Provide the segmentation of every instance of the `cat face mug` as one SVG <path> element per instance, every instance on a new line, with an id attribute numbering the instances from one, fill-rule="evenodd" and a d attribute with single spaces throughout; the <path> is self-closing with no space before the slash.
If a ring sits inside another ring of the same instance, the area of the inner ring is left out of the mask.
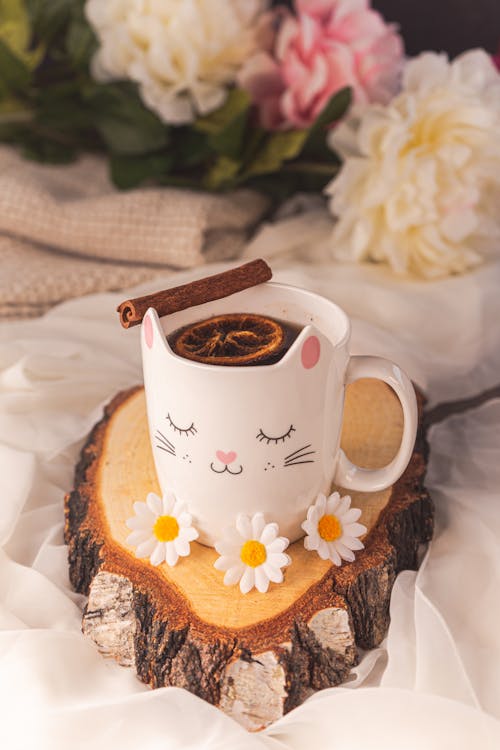
<path id="1" fill-rule="evenodd" d="M 374 356 L 349 356 L 350 323 L 346 314 L 333 302 L 300 288 L 271 282 L 160 318 L 151 307 L 142 321 L 141 339 L 147 411 L 152 450 L 161 491 L 171 491 L 188 506 L 202 543 L 213 546 L 228 525 L 234 524 L 239 513 L 263 512 L 266 522 L 277 522 L 280 533 L 292 542 L 303 536 L 301 524 L 319 492 L 328 493 L 333 482 L 347 490 L 378 491 L 390 486 L 402 475 L 412 454 L 417 428 L 417 408 L 414 388 L 402 369 L 390 361 Z M 192 361 L 174 353 L 166 337 L 189 323 L 228 313 L 255 313 L 300 326 L 300 332 L 282 358 L 273 364 L 245 366 L 221 366 Z M 404 419 L 402 441 L 396 457 L 385 467 L 372 471 L 352 464 L 340 447 L 345 385 L 364 377 L 379 378 L 391 386 L 401 402 Z"/>

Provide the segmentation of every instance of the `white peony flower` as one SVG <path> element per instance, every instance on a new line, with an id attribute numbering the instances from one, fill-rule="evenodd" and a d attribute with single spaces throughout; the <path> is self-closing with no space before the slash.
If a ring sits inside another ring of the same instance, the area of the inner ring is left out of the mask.
<path id="1" fill-rule="evenodd" d="M 370 106 L 330 133 L 330 145 L 344 156 L 345 162 L 339 174 L 327 187 L 332 213 L 338 217 L 332 239 L 333 255 L 342 260 L 371 260 L 388 262 L 397 273 L 413 273 L 430 279 L 460 272 L 479 263 L 483 254 L 499 251 L 500 233 L 500 77 L 489 56 L 481 50 L 474 50 L 460 56 L 450 63 L 444 54 L 425 53 L 407 64 L 401 93 L 387 106 Z"/>
<path id="2" fill-rule="evenodd" d="M 135 502 L 133 508 L 136 515 L 126 521 L 126 526 L 134 531 L 127 537 L 127 543 L 136 548 L 135 554 L 139 558 L 149 557 L 151 564 L 156 566 L 166 561 L 169 566 L 175 566 L 180 556 L 188 556 L 190 552 L 190 542 L 198 538 L 198 533 L 192 526 L 192 516 L 187 512 L 185 504 L 176 499 L 174 493 L 170 492 L 164 495 L 162 499 L 152 492 L 148 494 L 146 502 Z"/>
<path id="3" fill-rule="evenodd" d="M 215 549 L 221 555 L 214 564 L 215 568 L 225 572 L 224 585 L 232 585 L 239 582 L 241 593 L 246 594 L 255 587 L 259 592 L 266 593 L 270 582 L 279 583 L 283 582 L 283 573 L 281 569 L 291 563 L 290 557 L 283 552 L 288 546 L 290 540 L 278 536 L 278 525 L 274 523 L 266 524 L 262 513 L 257 513 L 251 518 L 243 514 L 239 514 L 236 521 L 236 528 L 229 527 L 226 531 L 224 539 L 215 543 Z"/>
<path id="4" fill-rule="evenodd" d="M 256 21 L 266 6 L 265 0 L 87 0 L 85 8 L 87 17 L 101 43 L 92 63 L 93 74 L 98 81 L 128 79 L 137 82 L 144 103 L 166 123 L 178 124 L 191 122 L 197 114 L 205 114 L 221 106 L 227 96 L 227 86 L 233 82 L 241 65 L 255 48 Z"/>
<path id="5" fill-rule="evenodd" d="M 361 515 L 361 509 L 350 508 L 351 502 L 350 496 L 340 497 L 339 492 L 335 492 L 327 499 L 324 494 L 318 495 L 316 502 L 308 509 L 307 520 L 303 522 L 302 527 L 306 534 L 304 541 L 304 547 L 310 551 L 316 551 L 321 558 L 325 560 L 330 559 L 335 565 L 340 566 L 343 560 L 351 562 L 355 559 L 354 550 L 360 550 L 365 547 L 358 537 L 365 534 L 367 530 L 365 526 L 357 522 Z"/>

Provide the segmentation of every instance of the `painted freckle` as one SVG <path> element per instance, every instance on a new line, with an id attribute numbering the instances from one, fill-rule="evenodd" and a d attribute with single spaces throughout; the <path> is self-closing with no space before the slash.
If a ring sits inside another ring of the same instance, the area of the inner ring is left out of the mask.
<path id="1" fill-rule="evenodd" d="M 151 349 L 153 342 L 153 328 L 151 319 L 149 315 L 144 319 L 144 331 L 145 339 L 147 346 Z"/>
<path id="2" fill-rule="evenodd" d="M 317 336 L 309 336 L 303 344 L 301 355 L 302 364 L 305 369 L 312 369 L 318 362 L 320 358 L 320 342 Z"/>

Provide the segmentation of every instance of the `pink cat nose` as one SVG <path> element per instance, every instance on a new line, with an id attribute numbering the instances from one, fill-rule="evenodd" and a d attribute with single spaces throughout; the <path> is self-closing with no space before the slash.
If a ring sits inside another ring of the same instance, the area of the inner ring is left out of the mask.
<path id="1" fill-rule="evenodd" d="M 234 451 L 225 452 L 221 450 L 216 450 L 216 457 L 223 463 L 227 465 L 231 463 L 236 459 L 237 455 Z"/>

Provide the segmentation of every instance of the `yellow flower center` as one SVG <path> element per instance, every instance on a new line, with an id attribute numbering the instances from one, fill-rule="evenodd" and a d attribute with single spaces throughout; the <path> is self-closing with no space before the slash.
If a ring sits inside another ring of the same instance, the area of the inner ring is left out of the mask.
<path id="1" fill-rule="evenodd" d="M 153 527 L 153 533 L 159 542 L 168 542 L 173 540 L 178 536 L 179 530 L 179 525 L 175 517 L 168 515 L 158 516 Z"/>
<path id="2" fill-rule="evenodd" d="M 246 565 L 254 568 L 264 563 L 267 558 L 267 554 L 265 546 L 260 542 L 256 540 L 249 540 L 241 547 L 240 557 L 243 563 Z"/>
<path id="3" fill-rule="evenodd" d="M 338 539 L 342 534 L 342 526 L 336 515 L 325 515 L 318 521 L 318 532 L 322 539 L 329 542 Z"/>

